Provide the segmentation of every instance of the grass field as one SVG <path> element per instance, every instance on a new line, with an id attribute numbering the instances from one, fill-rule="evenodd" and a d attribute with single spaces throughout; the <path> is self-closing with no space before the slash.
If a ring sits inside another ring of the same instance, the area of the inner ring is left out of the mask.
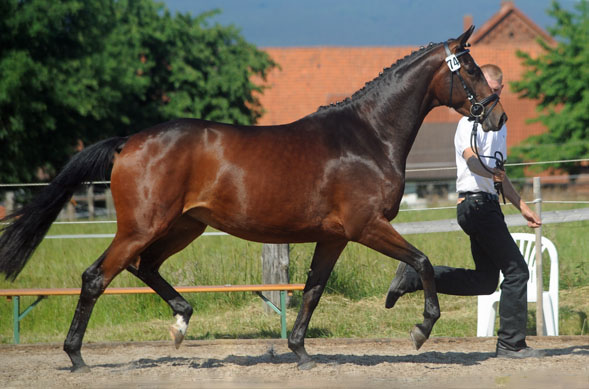
<path id="1" fill-rule="evenodd" d="M 351 242 L 343 253 L 329 281 L 326 292 L 311 322 L 308 335 L 312 337 L 405 337 L 413 324 L 422 321 L 423 293 L 404 296 L 393 310 L 384 309 L 384 297 L 398 262 Z M 163 264 L 162 275 L 174 285 L 261 284 L 261 245 L 226 236 L 206 236 L 199 239 Z M 263 313 L 261 301 L 251 293 L 202 293 L 185 295 L 196 310 L 186 337 L 190 339 L 279 337 L 280 327 L 278 315 Z M 589 254 L 589 221 L 546 225 L 542 233 L 554 242 L 559 252 L 560 288 L 560 334 L 589 334 Z M 124 296 L 103 296 L 96 305 L 85 340 L 90 341 L 160 340 L 168 337 L 167 328 L 172 322 L 171 311 L 161 299 L 154 295 L 128 295 Z M 82 273 L 106 248 L 111 239 L 45 239 L 14 284 L 0 279 L 0 288 L 23 288 L 80 287 Z M 42 302 L 21 322 L 21 343 L 63 342 L 77 303 L 77 297 L 53 297 Z M 468 238 L 463 232 L 405 236 L 411 243 L 427 254 L 434 265 L 445 265 L 472 268 L 472 262 Z M 474 336 L 476 332 L 476 297 L 440 296 L 442 316 L 434 328 L 433 336 Z M 310 244 L 291 245 L 290 282 L 301 283 L 305 281 L 314 245 Z M 430 211 L 401 212 L 395 223 L 455 218 L 454 208 Z M 49 234 L 114 233 L 115 224 L 91 225 L 54 225 Z M 12 343 L 12 304 L 5 300 L 0 300 L 0 343 Z M 141 282 L 128 273 L 122 273 L 111 286 L 144 286 Z M 295 320 L 301 294 L 296 292 L 288 315 L 289 329 Z M 528 331 L 535 334 L 535 305 L 530 305 Z M 568 208 L 572 205 L 547 205 L 544 210 Z M 23 306 L 30 304 L 34 298 L 23 298 Z M 531 231 L 524 227 L 517 227 L 512 232 Z M 518 212 L 512 207 L 507 207 L 505 213 Z"/>

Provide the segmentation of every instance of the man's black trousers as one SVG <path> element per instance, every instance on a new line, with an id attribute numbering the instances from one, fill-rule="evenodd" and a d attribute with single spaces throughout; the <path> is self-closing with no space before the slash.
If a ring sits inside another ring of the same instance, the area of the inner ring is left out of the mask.
<path id="1" fill-rule="evenodd" d="M 462 229 L 470 236 L 471 250 L 475 265 L 475 270 L 437 266 L 433 266 L 437 291 L 444 294 L 468 296 L 491 294 L 496 290 L 500 271 L 504 274 L 504 279 L 501 285 L 501 295 L 499 306 L 500 326 L 498 330 L 498 344 L 508 349 L 517 350 L 526 347 L 527 299 L 527 283 L 529 276 L 528 268 L 505 223 L 498 201 L 479 197 L 467 197 L 457 207 L 457 220 Z M 409 266 L 407 275 L 407 292 L 423 289 L 419 275 Z"/>

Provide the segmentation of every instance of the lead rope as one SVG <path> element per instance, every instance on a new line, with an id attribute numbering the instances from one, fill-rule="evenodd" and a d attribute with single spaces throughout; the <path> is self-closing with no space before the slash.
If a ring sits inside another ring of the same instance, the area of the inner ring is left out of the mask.
<path id="1" fill-rule="evenodd" d="M 470 143 L 471 147 L 474 151 L 482 167 L 488 172 L 493 175 L 494 175 L 493 171 L 488 168 L 482 161 L 481 157 L 487 158 L 495 160 L 495 167 L 503 171 L 505 170 L 504 167 L 505 160 L 503 154 L 499 151 L 495 151 L 493 156 L 480 155 L 478 149 L 476 138 L 477 134 L 477 126 L 479 123 L 479 117 L 475 117 L 471 134 Z M 501 195 L 504 205 L 506 202 L 503 189 L 502 182 L 494 180 L 494 187 L 498 195 Z"/>

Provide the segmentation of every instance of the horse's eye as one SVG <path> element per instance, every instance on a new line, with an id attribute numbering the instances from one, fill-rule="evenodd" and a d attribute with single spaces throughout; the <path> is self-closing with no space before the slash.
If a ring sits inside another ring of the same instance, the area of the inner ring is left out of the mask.
<path id="1" fill-rule="evenodd" d="M 473 75 L 476 73 L 477 69 L 473 64 L 468 64 L 470 65 L 465 66 L 465 68 L 468 74 Z"/>

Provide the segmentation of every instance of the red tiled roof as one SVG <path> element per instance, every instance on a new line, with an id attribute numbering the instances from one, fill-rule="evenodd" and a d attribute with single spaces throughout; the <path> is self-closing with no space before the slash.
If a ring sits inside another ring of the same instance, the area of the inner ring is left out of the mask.
<path id="1" fill-rule="evenodd" d="M 261 102 L 266 112 L 258 123 L 264 125 L 289 123 L 315 111 L 318 107 L 349 96 L 362 87 L 367 82 L 377 77 L 380 71 L 411 52 L 412 48 L 406 47 L 306 47 L 304 48 L 269 48 L 263 49 L 280 65 L 281 69 L 275 69 L 270 73 L 266 84 L 270 87 L 264 91 Z"/>
<path id="2" fill-rule="evenodd" d="M 502 44 L 509 43 L 516 44 L 533 42 L 537 37 L 541 37 L 545 41 L 550 44 L 556 44 L 554 40 L 549 34 L 536 24 L 514 5 L 513 1 L 502 1 L 500 10 L 495 14 L 476 31 L 473 34 L 470 39 L 471 44 L 475 45 L 482 44 Z"/>

